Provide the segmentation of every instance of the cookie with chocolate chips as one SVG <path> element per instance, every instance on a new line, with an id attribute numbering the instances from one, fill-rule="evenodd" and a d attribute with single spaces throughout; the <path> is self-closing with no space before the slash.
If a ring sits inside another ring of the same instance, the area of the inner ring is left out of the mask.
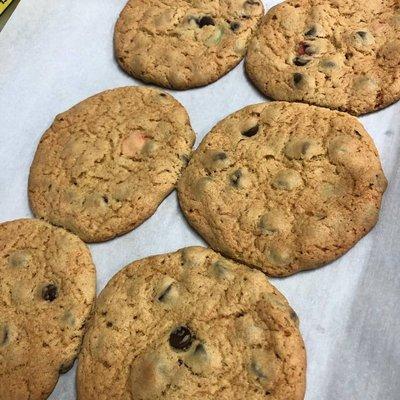
<path id="1" fill-rule="evenodd" d="M 377 221 L 383 195 L 387 184 L 373 140 L 356 118 L 348 114 L 299 103 L 274 102 L 250 106 L 232 114 L 216 125 L 204 139 L 194 154 L 178 185 L 178 194 L 181 207 L 189 222 L 214 249 L 229 257 L 261 270 L 272 276 L 287 276 L 302 270 L 316 268 L 336 259 L 343 254 L 372 229 Z"/>
<path id="2" fill-rule="evenodd" d="M 224 75 L 237 65 L 245 55 L 248 43 L 259 23 L 264 12 L 262 0 L 229 0 L 225 1 L 209 0 L 188 1 L 182 0 L 129 0 L 116 23 L 114 40 L 116 57 L 122 68 L 136 78 L 165 87 L 177 89 L 186 89 L 210 84 Z"/>
<path id="3" fill-rule="evenodd" d="M 57 382 L 60 373 L 66 372 L 71 368 L 79 350 L 87 321 L 91 313 L 96 293 L 95 269 L 88 248 L 79 238 L 63 229 L 54 227 L 42 221 L 25 219 L 0 224 L 0 399 L 15 400 L 25 399 L 38 400 L 47 399 Z"/>
<path id="4" fill-rule="evenodd" d="M 237 400 L 250 399 L 303 400 L 305 389 L 306 354 L 298 325 L 298 318 L 285 299 L 268 281 L 262 273 L 226 259 L 212 250 L 200 247 L 191 247 L 172 253 L 151 257 L 132 263 L 114 276 L 99 296 L 94 314 L 79 357 L 77 377 L 78 400 L 119 399 L 144 400 L 204 400 L 224 399 Z"/>
<path id="5" fill-rule="evenodd" d="M 270 9 L 250 44 L 246 58 L 246 69 L 249 76 L 261 92 L 275 100 L 298 101 L 340 110 L 359 115 L 383 108 L 400 99 L 400 4 L 398 0 L 371 0 L 362 2 L 355 0 L 289 0 Z"/>
<path id="6" fill-rule="evenodd" d="M 71 231 L 87 242 L 103 241 L 132 230 L 153 214 L 161 202 L 174 188 L 182 170 L 186 165 L 195 139 L 186 110 L 172 96 L 154 89 L 134 87 L 124 87 L 100 93 L 78 104 L 69 110 L 57 116 L 40 141 L 30 172 L 29 185 L 29 195 L 31 207 L 35 215 Z"/>

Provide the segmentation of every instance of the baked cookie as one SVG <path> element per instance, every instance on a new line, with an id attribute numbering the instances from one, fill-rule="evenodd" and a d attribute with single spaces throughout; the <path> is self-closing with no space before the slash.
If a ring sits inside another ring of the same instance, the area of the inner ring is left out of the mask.
<path id="1" fill-rule="evenodd" d="M 161 202 L 174 188 L 183 168 L 187 163 L 196 136 L 191 128 L 188 115 L 183 106 L 170 95 L 148 88 L 126 87 L 100 93 L 80 103 L 57 117 L 40 141 L 31 169 L 29 181 L 29 196 L 32 210 L 36 216 L 68 229 L 88 242 L 104 241 L 132 230 L 153 214 Z"/>
<path id="2" fill-rule="evenodd" d="M 275 102 L 249 106 L 229 116 L 215 126 L 205 138 L 193 156 L 178 185 L 178 191 L 181 207 L 189 222 L 214 249 L 230 257 L 262 270 L 272 276 L 286 276 L 302 270 L 319 267 L 337 258 L 347 251 L 371 229 L 377 221 L 383 193 L 387 184 L 373 141 L 356 118 L 344 113 L 298 103 Z"/>
<path id="3" fill-rule="evenodd" d="M 190 247 L 177 252 L 152 257 L 134 262 L 115 275 L 99 296 L 95 311 L 79 357 L 77 380 L 78 400 L 103 400 L 107 399 L 130 400 L 180 400 L 249 399 L 300 400 L 304 398 L 306 358 L 304 346 L 298 327 L 298 318 L 285 299 L 267 280 L 262 273 L 227 260 L 211 250 L 200 247 Z"/>
<path id="4" fill-rule="evenodd" d="M 79 238 L 64 230 L 38 220 L 24 219 L 0 224 L 0 399 L 9 400 L 37 400 L 46 399 L 52 391 L 58 379 L 59 374 L 68 371 L 72 366 L 80 347 L 87 320 L 91 313 L 96 291 L 95 269 L 88 248 Z"/>
<path id="5" fill-rule="evenodd" d="M 179 0 L 129 0 L 118 19 L 115 29 L 114 43 L 117 60 L 123 69 L 136 78 L 165 87 L 177 89 L 186 89 L 210 84 L 224 75 L 237 65 L 244 56 L 250 38 L 258 26 L 264 11 L 261 0 L 197 0 L 193 1 Z"/>
<path id="6" fill-rule="evenodd" d="M 267 14 L 250 45 L 246 60 L 246 67 L 249 77 L 264 94 L 276 100 L 299 101 L 345 111 L 358 115 L 380 109 L 400 99 L 400 0 L 289 0 L 272 8 Z"/>

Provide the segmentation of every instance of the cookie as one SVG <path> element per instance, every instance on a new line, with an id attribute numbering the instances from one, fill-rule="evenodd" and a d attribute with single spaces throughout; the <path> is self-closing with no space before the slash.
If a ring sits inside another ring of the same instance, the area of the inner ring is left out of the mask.
<path id="1" fill-rule="evenodd" d="M 36 216 L 69 230 L 87 242 L 104 241 L 132 230 L 152 215 L 163 200 L 174 188 L 183 168 L 187 164 L 195 138 L 187 113 L 181 104 L 168 94 L 153 89 L 134 87 L 126 87 L 100 93 L 80 103 L 56 117 L 54 122 L 41 139 L 32 164 L 29 179 L 29 197 L 32 210 Z"/>
<path id="2" fill-rule="evenodd" d="M 189 222 L 203 237 L 211 247 L 227 256 L 259 269 L 272 276 L 286 276 L 302 270 L 316 268 L 336 259 L 348 250 L 369 231 L 377 222 L 382 196 L 387 184 L 374 143 L 371 138 L 356 118 L 344 113 L 299 103 L 275 102 L 249 106 L 229 116 L 215 126 L 205 138 L 193 156 L 178 185 L 178 194 L 181 207 Z"/>
<path id="3" fill-rule="evenodd" d="M 79 357 L 77 380 L 78 400 L 124 399 L 137 400 L 223 399 L 236 400 L 250 399 L 300 400 L 304 399 L 306 358 L 303 342 L 298 327 L 298 318 L 285 299 L 267 280 L 263 274 L 226 259 L 209 249 L 193 247 L 176 252 L 147 258 L 130 264 L 115 276 L 101 293 Z"/>
<path id="4" fill-rule="evenodd" d="M 91 313 L 96 292 L 95 271 L 89 250 L 79 238 L 64 230 L 38 220 L 24 219 L 0 224 L 0 398 L 6 400 L 20 400 L 25 399 L 36 400 L 47 399 L 57 382 L 59 374 L 67 371 L 71 368 L 79 350 L 87 321 Z"/>
<path id="5" fill-rule="evenodd" d="M 174 89 L 186 89 L 210 84 L 224 75 L 237 65 L 245 55 L 249 40 L 257 28 L 264 11 L 261 0 L 198 0 L 194 1 L 176 0 L 129 0 L 116 23 L 114 39 L 116 58 L 123 69 L 131 75 L 143 81 Z"/>
<path id="6" fill-rule="evenodd" d="M 246 60 L 246 69 L 249 76 L 261 92 L 275 100 L 299 101 L 344 111 L 357 115 L 380 109 L 400 99 L 400 2 L 396 0 L 371 0 L 367 1 L 345 0 L 289 0 L 272 8 L 267 14 L 249 47 Z"/>

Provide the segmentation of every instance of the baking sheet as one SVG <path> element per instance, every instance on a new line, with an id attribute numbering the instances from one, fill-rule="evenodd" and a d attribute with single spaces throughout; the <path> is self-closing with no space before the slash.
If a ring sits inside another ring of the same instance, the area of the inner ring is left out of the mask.
<path id="1" fill-rule="evenodd" d="M 308 377 L 307 400 L 400 400 L 400 320 L 399 316 L 400 270 L 400 201 L 400 175 L 398 167 L 400 159 L 399 103 L 384 110 L 360 118 L 374 139 L 381 155 L 389 186 L 385 196 L 380 221 L 375 229 L 344 257 L 324 268 L 283 279 L 272 279 L 273 283 L 285 294 L 299 315 L 308 354 Z M 120 70 L 113 58 L 112 37 L 114 23 L 126 0 L 34 0 L 23 0 L 0 35 L 0 221 L 31 216 L 26 193 L 28 172 L 39 138 L 52 121 L 54 116 L 86 97 L 106 89 L 126 85 L 141 85 Z M 189 228 L 178 208 L 177 198 L 174 192 L 161 205 L 156 213 L 138 229 L 124 236 L 102 244 L 90 245 L 98 273 L 98 290 L 102 289 L 108 280 L 127 263 L 150 255 L 171 251 L 185 246 L 204 244 L 198 235 Z M 181 92 L 170 91 L 188 109 L 198 142 L 218 120 L 243 106 L 265 100 L 248 81 L 241 64 L 218 82 L 204 88 Z M 50 399 L 75 400 L 75 368 L 61 377 Z M 279 1 L 265 1 L 266 9 Z"/>

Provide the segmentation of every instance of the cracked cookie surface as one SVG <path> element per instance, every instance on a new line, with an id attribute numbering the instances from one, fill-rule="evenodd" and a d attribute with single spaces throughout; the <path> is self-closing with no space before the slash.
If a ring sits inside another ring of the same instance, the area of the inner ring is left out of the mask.
<path id="1" fill-rule="evenodd" d="M 303 342 L 298 327 L 298 318 L 285 299 L 267 280 L 262 273 L 226 259 L 209 249 L 191 246 L 176 252 L 147 258 L 130 264 L 113 277 L 99 296 L 95 311 L 79 357 L 77 380 L 78 399 L 90 400 L 117 399 L 121 400 L 194 399 L 214 399 L 235 400 L 250 399 L 299 400 L 304 399 L 306 358 Z"/>
<path id="2" fill-rule="evenodd" d="M 189 158 L 195 138 L 187 113 L 181 104 L 168 94 L 149 88 L 127 87 L 103 92 L 87 99 L 56 117 L 54 122 L 41 139 L 32 164 L 29 181 L 29 195 L 31 207 L 35 215 L 73 232 L 88 242 L 103 241 L 132 230 L 153 214 L 164 198 L 174 189 L 176 182 Z"/>
<path id="3" fill-rule="evenodd" d="M 133 76 L 144 81 L 175 89 L 186 89 L 206 85 L 215 81 L 224 75 L 237 65 L 245 55 L 248 42 L 258 25 L 264 10 L 261 0 L 130 0 L 121 13 L 116 25 L 114 38 L 116 57 L 122 68 Z"/>
<path id="4" fill-rule="evenodd" d="M 25 219 L 0 224 L 0 398 L 10 400 L 38 400 L 47 399 L 58 379 L 59 374 L 68 371 L 77 355 L 85 329 L 86 322 L 90 315 L 96 292 L 95 270 L 89 250 L 79 238 L 63 229 L 54 227 L 42 221 Z"/>
<path id="5" fill-rule="evenodd" d="M 289 0 L 274 7 L 268 12 L 259 29 L 250 44 L 246 59 L 246 69 L 249 76 L 261 92 L 276 100 L 299 101 L 349 112 L 358 115 L 377 110 L 389 105 L 400 98 L 400 0 L 370 0 L 366 2 L 351 0 Z"/>
<path id="6" fill-rule="evenodd" d="M 299 103 L 273 102 L 250 106 L 232 114 L 216 125 L 204 139 L 194 154 L 178 185 L 178 194 L 181 207 L 189 222 L 213 248 L 227 256 L 262 270 L 272 276 L 286 276 L 302 270 L 315 268 L 334 260 L 343 254 L 372 229 L 377 222 L 382 196 L 387 184 L 374 143 L 371 138 L 356 118 L 344 113 Z"/>

